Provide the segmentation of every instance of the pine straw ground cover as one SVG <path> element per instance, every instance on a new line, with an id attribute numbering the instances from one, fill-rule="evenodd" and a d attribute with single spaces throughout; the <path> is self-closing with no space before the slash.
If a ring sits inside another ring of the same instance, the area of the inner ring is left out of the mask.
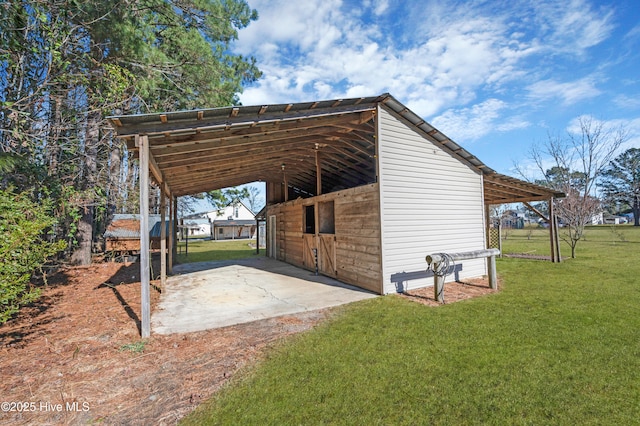
<path id="1" fill-rule="evenodd" d="M 308 329 L 324 318 L 328 312 L 312 312 L 202 332 L 164 336 L 155 335 L 144 341 L 140 340 L 137 322 L 140 314 L 139 264 L 102 263 L 82 268 L 69 268 L 50 278 L 42 299 L 31 307 L 23 310 L 18 317 L 0 327 L 0 402 L 13 402 L 12 411 L 0 411 L 0 424 L 24 425 L 43 424 L 173 424 L 211 395 L 242 366 L 252 361 L 269 345 L 285 336 Z M 152 304 L 156 303 L 159 297 L 158 291 L 152 291 Z"/>

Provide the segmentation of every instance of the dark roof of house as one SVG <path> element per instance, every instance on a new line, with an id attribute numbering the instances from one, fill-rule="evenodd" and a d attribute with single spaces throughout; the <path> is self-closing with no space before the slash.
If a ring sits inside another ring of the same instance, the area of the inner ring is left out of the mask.
<path id="1" fill-rule="evenodd" d="M 213 223 L 214 227 L 231 226 L 242 226 L 255 225 L 257 221 L 253 220 L 218 220 L 214 222 Z"/>

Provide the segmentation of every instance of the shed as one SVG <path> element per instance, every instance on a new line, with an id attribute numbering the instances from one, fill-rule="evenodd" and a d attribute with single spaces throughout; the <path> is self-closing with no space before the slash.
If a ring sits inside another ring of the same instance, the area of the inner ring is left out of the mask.
<path id="1" fill-rule="evenodd" d="M 106 229 L 104 234 L 105 242 L 105 250 L 108 252 L 140 252 L 140 215 L 136 214 L 114 214 Z M 161 214 L 149 214 L 149 233 L 152 249 L 159 249 L 161 236 Z"/>
<path id="2" fill-rule="evenodd" d="M 145 212 L 144 171 L 150 172 L 168 198 L 175 203 L 174 197 L 264 180 L 267 189 L 266 226 L 268 256 L 328 275 L 350 284 L 382 294 L 431 284 L 422 273 L 426 268 L 425 255 L 434 252 L 456 252 L 480 250 L 487 247 L 489 221 L 488 207 L 493 204 L 549 200 L 562 195 L 549 189 L 497 173 L 389 94 L 379 96 L 298 103 L 233 107 L 110 118 L 118 135 L 126 140 L 129 148 L 138 151 L 141 162 L 141 207 Z M 459 278 L 487 275 L 485 263 L 480 259 L 464 260 L 459 266 Z"/>

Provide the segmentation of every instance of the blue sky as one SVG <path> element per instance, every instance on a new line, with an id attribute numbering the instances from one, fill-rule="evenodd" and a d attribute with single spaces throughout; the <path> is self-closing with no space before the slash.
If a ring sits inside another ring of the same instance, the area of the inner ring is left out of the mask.
<path id="1" fill-rule="evenodd" d="M 529 147 L 547 139 L 548 133 L 561 134 L 572 128 L 579 116 L 588 115 L 608 126 L 623 126 L 630 132 L 626 147 L 640 147 L 640 2 L 633 0 L 603 2 L 580 0 L 431 1 L 405 0 L 247 0 L 250 6 L 258 10 L 260 18 L 241 31 L 233 49 L 238 53 L 255 56 L 264 76 L 239 96 L 244 105 L 280 103 L 377 95 L 388 92 L 498 172 L 514 175 L 514 161 L 526 167 Z"/>

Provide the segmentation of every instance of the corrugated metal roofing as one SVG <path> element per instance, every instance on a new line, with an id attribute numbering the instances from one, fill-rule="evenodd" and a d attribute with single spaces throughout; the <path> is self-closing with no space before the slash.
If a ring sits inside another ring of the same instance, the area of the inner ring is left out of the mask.
<path id="1" fill-rule="evenodd" d="M 138 214 L 114 214 L 112 219 L 108 226 L 104 234 L 104 238 L 127 239 L 140 239 L 140 218 Z M 149 214 L 149 220 L 150 236 L 159 238 L 161 229 L 160 224 L 161 216 L 158 214 Z M 165 221 L 168 228 L 169 223 Z"/>
<path id="2" fill-rule="evenodd" d="M 230 107 L 126 116 L 109 117 L 118 135 L 126 140 L 130 149 L 136 150 L 135 139 L 137 135 L 149 136 L 152 172 L 155 179 L 165 184 L 174 195 L 187 195 L 257 181 L 279 184 L 285 180 L 293 190 L 306 195 L 313 195 L 316 190 L 316 154 L 321 161 L 322 173 L 322 185 L 326 192 L 334 188 L 354 187 L 376 181 L 376 144 L 375 115 L 379 104 L 398 115 L 407 125 L 457 158 L 485 175 L 485 195 L 487 202 L 496 204 L 508 199 L 537 199 L 563 195 L 545 188 L 497 173 L 472 154 L 409 109 L 388 93 L 377 96 L 284 104 Z"/>

